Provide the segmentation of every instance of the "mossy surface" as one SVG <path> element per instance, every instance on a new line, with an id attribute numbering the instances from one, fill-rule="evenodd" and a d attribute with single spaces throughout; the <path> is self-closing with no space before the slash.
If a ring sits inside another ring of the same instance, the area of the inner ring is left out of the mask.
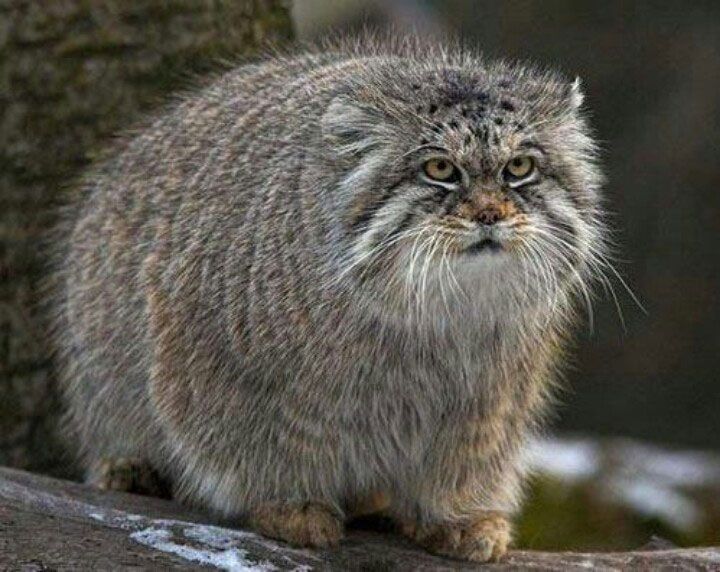
<path id="1" fill-rule="evenodd" d="M 691 530 L 683 530 L 656 517 L 646 517 L 627 505 L 609 500 L 598 479 L 570 482 L 545 476 L 538 476 L 532 480 L 527 500 L 517 526 L 517 547 L 541 550 L 574 550 L 593 551 L 637 549 L 650 541 L 652 537 L 659 537 L 681 547 L 704 545 L 717 545 L 720 541 L 720 505 L 716 492 L 699 490 L 692 493 L 703 513 L 700 523 Z"/>

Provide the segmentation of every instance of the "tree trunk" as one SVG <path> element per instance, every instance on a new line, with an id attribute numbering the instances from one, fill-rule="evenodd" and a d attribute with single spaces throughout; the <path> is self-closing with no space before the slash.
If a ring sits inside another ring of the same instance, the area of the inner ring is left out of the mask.
<path id="1" fill-rule="evenodd" d="M 66 475 L 70 469 L 63 463 L 54 425 L 58 401 L 51 382 L 48 353 L 42 338 L 42 323 L 32 311 L 45 261 L 37 248 L 39 238 L 53 221 L 51 204 L 60 200 L 79 172 L 107 142 L 110 135 L 128 128 L 144 113 L 161 103 L 164 95 L 190 84 L 190 76 L 216 68 L 219 59 L 247 55 L 269 40 L 282 40 L 290 37 L 290 20 L 285 2 L 277 0 L 0 0 L 0 179 L 0 463 Z"/>

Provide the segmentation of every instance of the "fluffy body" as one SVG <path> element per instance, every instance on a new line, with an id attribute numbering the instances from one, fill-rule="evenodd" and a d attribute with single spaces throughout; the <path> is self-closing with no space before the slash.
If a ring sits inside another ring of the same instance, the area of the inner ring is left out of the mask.
<path id="1" fill-rule="evenodd" d="M 436 552 L 479 560 L 501 555 L 510 536 L 506 520 L 517 509 L 521 494 L 523 444 L 536 428 L 548 403 L 576 303 L 597 266 L 603 242 L 593 144 L 581 113 L 578 86 L 557 75 L 510 64 L 489 64 L 460 50 L 405 45 L 358 47 L 272 59 L 233 70 L 173 106 L 119 146 L 83 180 L 84 197 L 67 220 L 68 242 L 59 257 L 57 341 L 70 422 L 88 469 L 110 458 L 142 459 L 172 483 L 174 495 L 227 516 L 244 518 L 267 534 L 305 545 L 329 545 L 341 538 L 343 521 L 363 499 L 383 497 L 383 507 L 412 536 Z M 523 189 L 507 189 L 498 178 L 503 164 L 525 146 L 535 152 L 541 179 Z M 465 180 L 457 187 L 429 184 L 418 176 L 420 160 L 439 149 L 464 171 Z M 472 219 L 488 196 L 500 200 L 505 219 L 490 229 Z M 502 251 L 468 250 L 481 239 L 491 239 Z"/>

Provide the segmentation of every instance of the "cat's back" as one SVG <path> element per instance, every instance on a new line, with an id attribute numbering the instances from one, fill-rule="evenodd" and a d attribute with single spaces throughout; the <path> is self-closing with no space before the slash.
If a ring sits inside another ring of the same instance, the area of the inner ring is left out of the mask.
<path id="1" fill-rule="evenodd" d="M 137 435 L 128 432 L 127 443 L 144 441 L 152 417 L 146 405 L 146 383 L 154 360 L 149 298 L 153 279 L 163 279 L 167 294 L 181 301 L 180 305 L 200 313 L 205 306 L 201 296 L 220 296 L 225 252 L 236 246 L 239 256 L 251 252 L 261 242 L 259 207 L 268 201 L 274 178 L 287 179 L 288 157 L 295 157 L 304 133 L 311 127 L 307 91 L 314 72 L 332 61 L 332 57 L 319 55 L 290 59 L 277 59 L 235 68 L 173 102 L 121 137 L 83 177 L 76 197 L 65 210 L 54 249 L 54 338 L 63 389 L 77 418 L 74 424 L 81 435 L 92 428 L 81 412 L 94 410 L 100 427 L 111 427 L 115 414 L 134 421 L 130 424 L 144 429 Z M 98 447 L 115 447 L 112 429 L 95 435 Z M 207 271 L 200 277 L 191 272 L 200 264 Z M 198 335 L 208 334 L 198 323 Z M 121 371 L 122 383 L 113 381 Z"/>
<path id="2" fill-rule="evenodd" d="M 71 293 L 82 285 L 86 289 L 105 281 L 119 282 L 118 272 L 127 274 L 120 282 L 140 273 L 142 262 L 168 232 L 176 244 L 189 244 L 200 230 L 208 238 L 223 232 L 229 225 L 249 227 L 248 233 L 256 223 L 248 213 L 257 211 L 268 202 L 273 184 L 282 183 L 300 162 L 312 138 L 317 136 L 317 119 L 322 113 L 322 106 L 316 95 L 320 83 L 326 91 L 334 75 L 333 64 L 344 56 L 328 54 L 317 54 L 291 58 L 273 58 L 261 63 L 237 67 L 211 80 L 202 88 L 190 91 L 124 134 L 85 175 L 79 186 L 78 196 L 67 210 L 60 229 L 64 238 L 60 255 L 68 289 Z"/>
<path id="3" fill-rule="evenodd" d="M 163 210 L 165 194 L 182 193 L 186 196 L 194 189 L 205 191 L 214 187 L 228 188 L 218 176 L 252 177 L 253 169 L 247 169 L 247 162 L 261 153 L 271 155 L 301 127 L 312 114 L 313 100 L 305 96 L 313 79 L 313 74 L 333 61 L 333 56 L 308 56 L 289 59 L 274 58 L 257 64 L 241 66 L 226 72 L 170 102 L 120 136 L 117 143 L 107 148 L 102 159 L 85 176 L 83 182 L 86 198 L 81 201 L 82 211 L 86 213 L 102 203 L 111 194 L 114 206 L 126 212 L 134 200 L 146 198 L 158 210 Z M 215 177 L 216 184 L 204 178 L 209 176 Z"/>

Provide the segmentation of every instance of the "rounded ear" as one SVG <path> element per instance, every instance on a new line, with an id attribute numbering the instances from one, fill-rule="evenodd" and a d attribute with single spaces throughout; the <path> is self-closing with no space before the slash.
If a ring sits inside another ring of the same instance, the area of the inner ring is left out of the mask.
<path id="1" fill-rule="evenodd" d="M 571 106 L 576 110 L 580 108 L 582 105 L 585 97 L 581 87 L 581 81 L 580 77 L 576 77 L 574 81 L 570 85 L 568 92 L 568 95 Z"/>
<path id="2" fill-rule="evenodd" d="M 372 110 L 357 103 L 344 96 L 339 96 L 332 100 L 321 119 L 321 128 L 324 139 L 335 148 L 340 155 L 360 154 L 377 145 L 378 117 Z"/>

